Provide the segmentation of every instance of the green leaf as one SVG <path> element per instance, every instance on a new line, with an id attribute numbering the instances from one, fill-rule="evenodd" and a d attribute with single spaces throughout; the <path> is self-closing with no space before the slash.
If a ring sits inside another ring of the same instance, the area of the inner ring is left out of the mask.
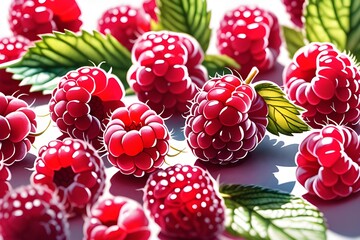
<path id="1" fill-rule="evenodd" d="M 265 101 L 268 107 L 268 124 L 267 129 L 271 134 L 279 135 L 279 133 L 292 136 L 293 133 L 300 133 L 309 130 L 309 126 L 298 116 L 302 110 L 301 108 L 295 105 L 288 100 L 283 92 L 280 87 L 273 83 L 268 81 L 260 81 L 255 85 L 255 89 L 258 93 Z"/>
<path id="2" fill-rule="evenodd" d="M 118 76 L 126 88 L 128 88 L 128 84 L 126 80 L 126 74 L 131 65 L 131 55 L 129 51 L 116 40 L 113 36 L 109 35 L 105 36 L 95 31 L 92 33 L 82 31 L 79 35 L 69 31 L 63 33 L 57 32 L 50 34 L 43 35 L 41 40 L 35 42 L 35 46 L 29 48 L 28 50 L 20 60 L 5 64 L 0 67 L 7 67 L 7 71 L 14 73 L 13 79 L 21 80 L 21 85 L 32 85 L 31 91 L 42 91 L 46 93 L 51 91 L 55 88 L 60 77 L 64 75 L 69 71 L 76 69 L 83 66 L 89 66 L 98 65 L 108 72 L 111 68 L 112 73 Z"/>
<path id="3" fill-rule="evenodd" d="M 286 44 L 290 59 L 291 57 L 292 59 L 297 50 L 306 45 L 305 38 L 303 33 L 301 30 L 293 29 L 295 28 L 290 28 L 286 26 L 282 26 L 282 29 L 283 35 L 285 39 Z"/>
<path id="4" fill-rule="evenodd" d="M 211 12 L 207 8 L 207 0 L 157 0 L 157 5 L 159 9 L 158 20 L 159 18 L 159 24 L 163 30 L 167 30 L 177 32 L 181 32 L 186 33 L 194 37 L 200 44 L 200 45 L 205 53 L 209 45 L 211 35 L 210 22 L 211 16 Z"/>
<path id="5" fill-rule="evenodd" d="M 230 74 L 231 73 L 231 69 L 238 69 L 241 67 L 240 66 L 235 60 L 230 57 L 226 55 L 205 55 L 205 56 L 204 60 L 202 64 L 207 68 L 208 74 L 209 76 L 213 77 L 217 74 L 223 75 L 227 70 Z"/>
<path id="6" fill-rule="evenodd" d="M 231 185 L 222 185 L 219 190 L 225 201 L 227 218 L 226 227 L 228 232 L 233 235 L 239 237 L 245 237 L 246 239 L 261 240 L 314 240 L 322 240 L 326 239 L 326 225 L 322 213 L 315 207 L 301 198 L 292 195 L 287 193 L 255 186 Z"/>
<path id="7" fill-rule="evenodd" d="M 360 55 L 360 0 L 334 0 L 330 1 L 326 0 L 309 0 L 306 8 L 305 15 L 306 21 L 305 23 L 306 35 L 309 41 L 314 42 L 330 42 L 336 45 L 341 50 L 347 50 L 351 52 L 359 59 Z"/>

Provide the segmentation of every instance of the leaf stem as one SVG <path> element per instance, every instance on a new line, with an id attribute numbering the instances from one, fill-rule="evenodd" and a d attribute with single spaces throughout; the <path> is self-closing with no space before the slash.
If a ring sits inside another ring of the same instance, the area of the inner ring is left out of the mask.
<path id="1" fill-rule="evenodd" d="M 248 75 L 244 81 L 246 84 L 250 84 L 252 81 L 256 76 L 259 72 L 259 69 L 257 67 L 253 67 Z"/>

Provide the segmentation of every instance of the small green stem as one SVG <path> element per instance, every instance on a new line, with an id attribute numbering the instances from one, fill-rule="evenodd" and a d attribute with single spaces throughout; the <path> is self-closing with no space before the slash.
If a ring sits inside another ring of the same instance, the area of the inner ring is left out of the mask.
<path id="1" fill-rule="evenodd" d="M 250 84 L 252 81 L 256 76 L 259 72 L 259 69 L 257 67 L 253 67 L 248 75 L 244 81 L 246 84 Z"/>
<path id="2" fill-rule="evenodd" d="M 125 94 L 126 96 L 130 95 L 134 95 L 135 93 L 133 89 L 132 88 L 128 88 L 125 90 Z"/>

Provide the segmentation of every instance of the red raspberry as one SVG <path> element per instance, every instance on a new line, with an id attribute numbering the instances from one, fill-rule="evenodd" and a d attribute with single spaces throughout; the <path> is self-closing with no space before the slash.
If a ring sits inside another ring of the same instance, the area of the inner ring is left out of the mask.
<path id="1" fill-rule="evenodd" d="M 39 157 L 35 160 L 34 171 L 31 176 L 31 180 L 34 184 L 38 184 L 42 186 L 46 186 L 53 191 L 56 191 L 59 196 L 61 201 L 65 204 L 65 209 L 70 216 L 74 213 L 82 212 L 89 204 L 93 204 L 103 192 L 105 184 L 105 171 L 103 162 L 92 146 L 81 140 L 76 139 L 67 138 L 63 140 L 53 140 L 39 150 Z"/>
<path id="2" fill-rule="evenodd" d="M 95 240 L 120 239 L 129 240 L 133 239 L 140 240 L 147 240 L 150 238 L 151 232 L 149 228 L 149 222 L 140 204 L 133 200 L 125 197 L 118 196 L 100 200 L 92 207 L 89 215 L 85 220 L 83 229 L 84 231 L 84 240 Z"/>
<path id="3" fill-rule="evenodd" d="M 233 75 L 225 75 L 218 78 L 214 78 L 208 81 L 200 92 L 195 96 L 194 101 L 189 114 L 186 119 L 185 134 L 189 146 L 192 150 L 194 155 L 201 160 L 223 165 L 230 163 L 234 163 L 245 157 L 249 151 L 254 150 L 259 143 L 264 137 L 268 121 L 267 119 L 268 109 L 266 104 L 262 97 L 252 87 Z"/>
<path id="4" fill-rule="evenodd" d="M 10 181 L 11 177 L 11 175 L 10 170 L 2 163 L 4 162 L 0 162 L 0 199 L 3 198 L 6 194 L 6 193 L 10 191 L 11 187 L 10 183 L 7 181 Z"/>
<path id="5" fill-rule="evenodd" d="M 4 161 L 4 165 L 10 165 L 17 161 L 22 160 L 30 149 L 33 142 L 34 142 L 35 138 L 31 133 L 35 133 L 37 124 L 36 121 L 36 114 L 29 106 L 26 102 L 20 99 L 16 98 L 12 96 L 6 96 L 0 92 L 0 161 Z"/>
<path id="6" fill-rule="evenodd" d="M 360 140 L 358 134 L 351 128 L 344 126 L 329 125 L 319 130 L 315 130 L 305 138 L 299 147 L 299 150 L 296 156 L 296 161 L 298 165 L 296 175 L 298 180 L 307 190 L 311 194 L 317 195 L 321 198 L 326 200 L 345 197 L 360 190 Z"/>
<path id="7" fill-rule="evenodd" d="M 147 32 L 138 39 L 133 48 L 132 55 L 133 66 L 129 70 L 127 76 L 129 84 L 135 91 L 140 101 L 147 103 L 156 112 L 164 117 L 168 117 L 174 114 L 183 114 L 188 110 L 189 102 L 197 92 L 197 88 L 202 86 L 207 81 L 207 70 L 201 65 L 204 54 L 199 44 L 193 37 L 184 34 L 164 31 L 159 32 Z"/>
<path id="8" fill-rule="evenodd" d="M 150 15 L 151 19 L 153 19 L 156 23 L 158 20 L 158 18 L 156 12 L 158 12 L 157 3 L 156 5 L 156 0 L 144 0 L 142 6 L 145 12 Z"/>
<path id="9" fill-rule="evenodd" d="M 53 92 L 49 105 L 51 117 L 61 131 L 74 138 L 82 139 L 88 141 L 97 149 L 103 148 L 103 144 L 100 138 L 103 134 L 104 127 L 107 123 L 110 115 L 116 108 L 124 106 L 121 100 L 124 95 L 124 88 L 119 79 L 115 76 L 107 73 L 103 70 L 97 67 L 82 67 L 74 71 L 69 71 L 60 81 L 57 88 Z"/>
<path id="10" fill-rule="evenodd" d="M 301 28 L 302 28 L 304 23 L 303 22 L 302 17 L 303 19 L 303 13 L 305 0 L 282 0 L 282 1 L 286 8 L 287 13 L 289 13 L 291 21 L 297 26 Z"/>
<path id="11" fill-rule="evenodd" d="M 167 128 L 164 123 L 163 119 L 146 105 L 142 103 L 134 103 L 130 105 L 131 106 L 119 108 L 114 111 L 106 129 L 104 133 L 104 141 L 109 154 L 108 157 L 109 161 L 124 174 L 132 174 L 138 177 L 142 177 L 146 173 L 152 172 L 163 164 L 165 157 L 169 149 L 169 133 Z"/>
<path id="12" fill-rule="evenodd" d="M 279 25 L 277 17 L 272 13 L 257 7 L 240 6 L 240 7 L 226 13 L 220 23 L 220 27 L 217 32 L 217 47 L 220 53 L 230 56 L 240 64 L 241 68 L 239 71 L 241 75 L 247 75 L 253 66 L 256 66 L 261 72 L 272 68 L 280 52 L 281 41 Z"/>
<path id="13" fill-rule="evenodd" d="M 101 33 L 113 35 L 121 44 L 131 51 L 132 48 L 136 39 L 144 33 L 150 30 L 150 22 L 148 17 L 144 14 L 142 10 L 126 5 L 111 8 L 104 12 L 100 19 L 98 21 L 98 28 Z"/>
<path id="14" fill-rule="evenodd" d="M 173 237 L 177 239 L 211 239 L 223 231 L 224 227 L 224 213 L 225 209 L 223 200 L 216 188 L 216 183 L 208 173 L 200 167 L 194 166 L 176 164 L 163 170 L 153 173 L 147 181 L 144 191 L 144 208 L 149 211 L 150 215 L 161 228 L 162 234 L 169 237 Z"/>
<path id="15" fill-rule="evenodd" d="M 310 44 L 298 50 L 290 64 L 285 67 L 283 77 L 285 87 L 285 91 L 290 99 L 306 110 L 302 115 L 305 121 L 313 128 L 319 128 L 328 123 L 335 123 L 347 125 L 356 125 L 360 120 L 360 73 L 356 65 L 350 57 L 336 49 L 335 46 L 329 43 L 310 43 Z"/>
<path id="16" fill-rule="evenodd" d="M 48 239 L 65 240 L 69 239 L 69 225 L 64 213 L 63 205 L 59 202 L 57 197 L 50 191 L 44 188 L 29 185 L 20 187 L 12 191 L 4 197 L 3 201 L 0 202 L 0 237 L 5 240 L 33 240 Z"/>
<path id="17" fill-rule="evenodd" d="M 75 0 L 12 0 L 12 2 L 9 11 L 9 21 L 10 27 L 15 35 L 21 35 L 31 40 L 35 40 L 39 39 L 38 33 L 39 34 L 51 33 L 53 31 L 60 31 L 62 32 L 66 29 L 75 32 L 79 31 L 82 24 L 81 20 L 79 20 L 81 13 L 80 9 Z"/>

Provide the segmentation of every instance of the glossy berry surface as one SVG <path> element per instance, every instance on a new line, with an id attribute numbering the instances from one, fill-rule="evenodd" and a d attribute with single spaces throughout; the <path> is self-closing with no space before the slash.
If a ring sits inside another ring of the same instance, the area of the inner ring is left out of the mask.
<path id="1" fill-rule="evenodd" d="M 152 109 L 163 117 L 167 117 L 178 114 L 183 114 L 188 110 L 189 102 L 197 92 L 197 88 L 202 86 L 207 79 L 207 71 L 201 64 L 203 60 L 204 54 L 199 44 L 193 37 L 185 34 L 163 31 L 157 32 L 147 32 L 138 39 L 133 48 L 132 55 L 133 66 L 128 70 L 127 79 L 129 84 L 135 92 L 139 100 L 149 105 Z"/>
<path id="2" fill-rule="evenodd" d="M 108 153 L 108 158 L 112 165 L 120 169 L 122 173 L 127 175 L 132 174 L 138 177 L 142 177 L 145 173 L 149 173 L 160 167 L 164 163 L 164 159 L 169 149 L 169 133 L 167 128 L 164 123 L 163 119 L 152 110 L 145 103 L 134 103 L 128 106 L 116 109 L 113 113 L 104 133 L 104 140 Z"/>
<path id="3" fill-rule="evenodd" d="M 156 0 L 144 0 L 142 6 L 145 12 L 150 15 L 151 19 L 152 19 L 157 22 L 158 20 L 157 14 L 156 13 L 158 10 L 156 3 Z"/>
<path id="4" fill-rule="evenodd" d="M 287 12 L 290 16 L 290 20 L 297 26 L 301 28 L 303 27 L 304 23 L 302 17 L 303 19 L 303 13 L 305 0 L 282 0 L 283 3 Z"/>
<path id="5" fill-rule="evenodd" d="M 148 179 L 144 189 L 144 208 L 149 211 L 150 215 L 161 228 L 161 233 L 166 236 L 178 239 L 211 239 L 223 231 L 224 227 L 224 203 L 218 192 L 214 179 L 206 171 L 199 167 L 195 166 L 177 164 L 167 168 L 153 173 Z"/>
<path id="6" fill-rule="evenodd" d="M 133 239 L 140 240 L 146 240 L 150 239 L 151 232 L 149 226 L 149 222 L 141 205 L 135 201 L 125 197 L 117 196 L 100 200 L 92 207 L 85 221 L 83 229 L 84 231 L 84 240 L 103 240 L 116 239 L 129 240 Z"/>
<path id="7" fill-rule="evenodd" d="M 34 142 L 35 138 L 31 133 L 35 133 L 37 124 L 35 112 L 32 110 L 26 102 L 20 99 L 16 98 L 12 96 L 6 96 L 0 92 L 0 161 L 3 161 L 5 165 L 10 165 L 17 161 L 24 159 L 27 153 L 30 149 L 33 142 Z"/>
<path id="8" fill-rule="evenodd" d="M 53 91 L 49 106 L 51 118 L 62 132 L 74 138 L 81 139 L 88 141 L 97 149 L 103 148 L 103 144 L 100 138 L 102 137 L 104 128 L 111 114 L 116 108 L 124 106 L 122 99 L 125 94 L 123 85 L 117 77 L 108 73 L 97 67 L 82 67 L 76 70 L 68 72 L 65 76 L 61 78 L 57 88 Z"/>
<path id="9" fill-rule="evenodd" d="M 306 189 L 310 194 L 314 194 L 323 199 L 327 200 L 345 197 L 360 190 L 360 140 L 358 134 L 352 129 L 345 126 L 328 125 L 320 130 L 315 130 L 305 138 L 299 147 L 299 150 L 296 156 L 297 170 L 296 175 L 298 180 Z"/>
<path id="10" fill-rule="evenodd" d="M 293 59 L 285 68 L 283 73 L 284 87 L 289 99 L 306 110 L 301 115 L 309 125 L 314 128 L 320 128 L 329 123 L 337 123 L 352 126 L 360 122 L 360 73 L 356 65 L 349 56 L 336 49 L 335 46 L 329 43 L 311 43 L 306 46 L 298 50 Z"/>
<path id="11" fill-rule="evenodd" d="M 245 83 L 240 79 L 232 75 L 225 75 L 221 77 L 209 80 L 195 97 L 186 120 L 185 130 L 184 130 L 187 142 L 194 155 L 201 160 L 223 165 L 236 162 L 245 157 L 249 151 L 254 150 L 264 136 L 268 122 L 267 118 L 268 110 L 266 103 L 254 89 L 253 87 Z"/>
<path id="12" fill-rule="evenodd" d="M 54 31 L 58 31 L 62 32 L 66 29 L 74 32 L 78 32 L 83 22 L 80 19 L 81 11 L 75 0 L 12 0 L 12 2 L 9 11 L 9 22 L 10 28 L 15 35 L 21 35 L 31 40 L 39 40 L 39 34 L 51 33 Z"/>
<path id="13" fill-rule="evenodd" d="M 142 9 L 138 9 L 127 5 L 123 5 L 115 7 L 106 10 L 98 21 L 98 28 L 100 32 L 106 34 L 110 34 L 116 38 L 121 44 L 131 51 L 135 41 L 139 37 L 144 33 L 150 30 L 150 19 L 143 13 Z"/>
<path id="14" fill-rule="evenodd" d="M 43 239 L 66 240 L 70 239 L 69 235 L 69 225 L 62 205 L 54 194 L 50 191 L 44 188 L 27 185 L 14 189 L 0 201 L 0 235 L 5 240 L 36 240 Z"/>
<path id="15" fill-rule="evenodd" d="M 2 197 L 3 198 L 10 190 L 11 188 L 9 181 L 11 178 L 11 173 L 9 169 L 1 162 L 0 163 L 0 202 Z"/>
<path id="16" fill-rule="evenodd" d="M 65 203 L 65 209 L 69 216 L 78 213 L 83 212 L 87 206 L 93 204 L 103 192 L 105 185 L 105 179 L 106 177 L 103 162 L 93 147 L 82 140 L 67 138 L 63 140 L 53 140 L 39 149 L 39 157 L 35 160 L 34 171 L 31 176 L 31 181 L 35 184 L 47 187 L 58 194 L 61 202 Z"/>
<path id="17" fill-rule="evenodd" d="M 221 54 L 227 55 L 233 58 L 241 67 L 238 71 L 244 76 L 248 74 L 253 66 L 256 66 L 262 72 L 270 69 L 273 67 L 280 52 L 281 40 L 278 19 L 273 13 L 257 7 L 241 6 L 226 13 L 222 19 L 216 36 L 217 42 L 216 41 L 217 48 Z"/>

